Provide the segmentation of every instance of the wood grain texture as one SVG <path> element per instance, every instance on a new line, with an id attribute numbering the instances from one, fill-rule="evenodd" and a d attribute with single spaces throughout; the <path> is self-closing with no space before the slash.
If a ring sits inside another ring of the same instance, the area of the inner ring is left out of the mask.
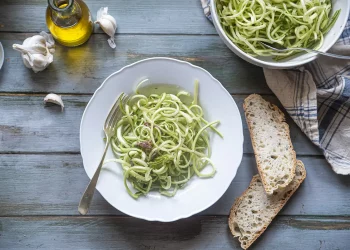
<path id="1" fill-rule="evenodd" d="M 79 152 L 79 129 L 81 117 L 87 103 L 91 96 L 81 95 L 83 96 L 63 96 L 63 100 L 65 104 L 65 109 L 63 113 L 58 106 L 45 107 L 43 103 L 44 95 L 0 95 L 0 117 L 4 117 L 0 121 L 0 152 L 63 152 Z M 292 141 L 297 153 L 303 155 L 320 155 L 321 153 L 316 146 L 314 146 L 293 121 L 287 118 L 288 125 L 290 123 Z M 242 105 L 244 99 L 247 95 L 233 95 L 234 99 L 239 107 L 243 119 L 244 139 L 244 153 L 253 153 L 248 129 L 244 117 Z M 272 96 L 264 96 L 268 100 L 281 106 L 276 98 Z"/>
<path id="2" fill-rule="evenodd" d="M 13 155 L 0 155 L 0 182 L 2 187 L 0 194 L 0 216 L 39 215 L 78 215 L 77 206 L 83 192 L 89 180 L 85 173 L 80 155 Z M 335 215 L 350 216 L 350 198 L 348 194 L 350 186 L 350 176 L 342 176 L 334 174 L 330 167 L 324 159 L 316 157 L 300 157 L 307 169 L 307 178 L 282 211 L 282 215 Z M 248 186 L 252 177 L 257 171 L 254 157 L 250 155 L 245 155 L 235 178 L 226 193 L 212 206 L 200 214 L 205 215 L 227 215 L 234 201 Z M 94 198 L 89 215 L 121 215 L 122 213 L 116 210 L 105 201 L 97 191 Z"/>
<path id="3" fill-rule="evenodd" d="M 88 43 L 76 48 L 67 48 L 57 45 L 53 63 L 44 71 L 37 74 L 24 67 L 20 54 L 12 49 L 13 43 L 22 43 L 24 39 L 47 28 L 45 22 L 46 0 L 0 0 L 0 38 L 5 50 L 5 61 L 0 74 L 0 241 L 0 249 L 240 249 L 238 242 L 228 231 L 227 216 L 234 201 L 247 187 L 253 175 L 257 173 L 248 130 L 243 115 L 244 138 L 244 157 L 236 176 L 226 193 L 212 206 L 197 216 L 171 223 L 148 222 L 124 216 L 105 201 L 97 191 L 88 217 L 78 216 L 77 208 L 78 202 L 89 180 L 84 171 L 79 153 L 79 126 L 83 111 L 92 94 L 107 76 L 129 64 L 148 57 L 171 57 L 190 62 L 207 70 L 224 85 L 233 96 L 242 114 L 242 103 L 247 94 L 258 93 L 274 103 L 280 105 L 266 84 L 262 69 L 245 62 L 233 54 L 222 42 L 211 23 L 204 17 L 199 0 L 175 0 L 148 1 L 138 0 L 100 1 L 86 0 L 94 18 L 99 7 L 108 6 L 111 14 L 117 19 L 118 27 L 116 37 L 117 49 L 111 50 L 107 43 L 107 37 L 97 25 Z M 291 137 L 299 158 L 304 162 L 307 170 L 307 178 L 276 219 L 251 249 L 327 249 L 331 250 L 348 249 L 350 244 L 350 198 L 349 194 L 350 176 L 341 176 L 334 173 L 319 151 L 291 120 L 286 118 L 291 128 Z M 62 93 L 66 108 L 63 113 L 57 106 L 43 107 L 43 97 L 49 92 Z"/>
<path id="4" fill-rule="evenodd" d="M 0 218 L 1 232 L 0 249 L 7 249 L 139 249 L 240 249 L 237 239 L 234 239 L 228 229 L 226 216 L 222 217 L 195 217 L 171 223 L 148 222 L 126 217 L 38 217 Z M 277 249 L 291 250 L 300 249 L 326 249 L 333 250 L 348 249 L 350 242 L 350 218 L 334 218 L 330 219 L 310 218 L 278 217 L 252 246 L 250 249 L 270 250 Z"/>
<path id="5" fill-rule="evenodd" d="M 111 0 L 97 1 L 89 0 L 85 0 L 90 10 L 94 20 L 96 20 L 96 13 L 99 8 L 108 6 L 110 14 L 115 17 L 118 24 L 117 33 L 129 33 L 150 34 L 154 33 L 159 34 L 216 34 L 215 28 L 205 17 L 199 1 L 195 0 L 179 0 L 175 1 L 169 0 L 154 1 L 132 0 L 121 0 L 117 1 Z M 47 4 L 47 0 L 2 0 L 0 3 L 0 31 L 23 32 L 38 32 L 47 30 L 45 17 Z M 100 33 L 104 32 L 95 24 L 95 32 Z"/>
<path id="6" fill-rule="evenodd" d="M 218 36 L 210 36 L 146 35 L 124 35 L 116 36 L 117 49 L 113 50 L 109 47 L 106 36 L 101 34 L 93 35 L 87 43 L 79 47 L 73 48 L 67 48 L 57 45 L 53 63 L 42 72 L 36 73 L 24 66 L 19 52 L 12 50 L 13 43 L 21 43 L 26 38 L 34 34 L 28 34 L 0 33 L 0 39 L 5 49 L 5 61 L 0 74 L 0 92 L 43 92 L 52 91 L 58 93 L 93 93 L 106 77 L 127 65 L 146 58 L 155 57 L 171 57 L 190 62 L 207 70 L 223 84 L 230 93 L 271 93 L 265 81 L 262 69 L 246 62 L 239 58 L 223 44 Z"/>

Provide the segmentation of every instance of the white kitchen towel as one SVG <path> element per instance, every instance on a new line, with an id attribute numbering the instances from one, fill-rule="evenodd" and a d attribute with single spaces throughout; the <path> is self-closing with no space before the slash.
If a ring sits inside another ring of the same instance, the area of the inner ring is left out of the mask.
<path id="1" fill-rule="evenodd" d="M 280 70 L 264 69 L 264 72 L 267 84 L 278 98 L 286 110 L 296 123 L 315 145 L 321 148 L 326 158 L 336 173 L 345 175 L 350 174 L 350 61 L 336 59 L 320 56 L 316 60 L 301 67 L 285 70 Z M 350 55 L 350 18 L 340 38 L 330 51 L 330 52 L 343 55 Z M 210 9 L 209 6 L 210 0 L 200 0 L 205 14 L 211 21 Z"/>

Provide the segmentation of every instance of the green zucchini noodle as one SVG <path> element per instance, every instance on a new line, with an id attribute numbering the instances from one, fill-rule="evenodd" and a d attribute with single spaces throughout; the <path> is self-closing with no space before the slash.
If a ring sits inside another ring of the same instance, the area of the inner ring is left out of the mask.
<path id="1" fill-rule="evenodd" d="M 329 31 L 336 21 L 340 13 L 340 10 L 335 11 L 334 15 L 330 18 L 330 14 L 332 7 L 331 0 L 216 0 L 216 6 L 221 25 L 226 34 L 229 39 L 245 52 L 253 56 L 274 56 L 274 60 L 281 60 L 301 52 L 292 51 L 286 52 L 280 52 L 274 51 L 263 46 L 260 42 L 272 44 L 276 46 L 280 45 L 288 48 L 299 47 L 318 49 L 322 46 L 325 34 Z"/>
<path id="2" fill-rule="evenodd" d="M 216 170 L 211 159 L 209 128 L 221 137 L 220 133 L 215 127 L 220 121 L 207 122 L 203 116 L 203 111 L 198 102 L 198 81 L 195 82 L 195 90 L 192 103 L 187 105 L 180 100 L 182 96 L 190 96 L 189 92 L 181 91 L 176 95 L 164 93 L 160 94 L 152 94 L 148 96 L 139 93 L 138 89 L 144 80 L 137 87 L 136 92 L 125 105 L 119 104 L 123 115 L 116 125 L 116 133 L 111 142 L 112 151 L 117 158 L 105 162 L 116 162 L 120 164 L 123 170 L 125 188 L 130 196 L 136 199 L 140 196 L 148 194 L 152 190 L 157 190 L 163 195 L 171 197 L 175 195 L 178 189 L 184 187 L 194 174 L 201 178 L 214 177 Z M 211 170 L 203 171 L 206 167 Z"/>

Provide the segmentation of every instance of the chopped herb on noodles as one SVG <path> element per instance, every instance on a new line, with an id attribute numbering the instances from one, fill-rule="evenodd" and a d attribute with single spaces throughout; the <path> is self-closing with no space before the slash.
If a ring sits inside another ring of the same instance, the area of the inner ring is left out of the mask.
<path id="1" fill-rule="evenodd" d="M 332 5 L 330 0 L 217 0 L 216 3 L 217 10 L 221 25 L 229 39 L 233 42 L 245 52 L 253 56 L 275 56 L 274 60 L 280 60 L 300 52 L 293 51 L 285 52 L 276 52 L 263 46 L 260 42 L 283 46 L 288 48 L 299 47 L 318 49 L 322 46 L 324 38 L 324 34 L 329 31 L 336 21 L 340 13 L 340 10 L 335 11 L 332 17 L 330 17 Z"/>
<path id="2" fill-rule="evenodd" d="M 171 197 L 191 179 L 193 175 L 203 178 L 211 177 L 215 175 L 216 170 L 210 158 L 211 154 L 208 129 L 209 128 L 222 137 L 215 127 L 220 121 L 207 122 L 203 116 L 203 111 L 198 102 L 198 82 L 195 82 L 194 101 L 188 106 L 181 101 L 181 96 L 191 96 L 187 92 L 181 91 L 176 95 L 164 93 L 159 95 L 154 93 L 148 96 L 140 94 L 136 89 L 136 94 L 131 97 L 127 104 L 120 103 L 120 108 L 123 113 L 123 117 L 116 125 L 116 133 L 111 142 L 112 149 L 117 158 L 106 162 L 114 161 L 121 164 L 124 174 L 124 184 L 129 195 L 135 198 L 148 193 L 152 190 L 157 190 L 163 195 Z M 211 170 L 204 173 L 203 169 L 210 166 Z M 138 85 L 138 89 L 144 81 Z"/>

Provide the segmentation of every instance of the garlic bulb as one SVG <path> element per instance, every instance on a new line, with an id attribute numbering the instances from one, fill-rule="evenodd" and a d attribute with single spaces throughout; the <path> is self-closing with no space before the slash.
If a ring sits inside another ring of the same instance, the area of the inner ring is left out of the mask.
<path id="1" fill-rule="evenodd" d="M 55 43 L 51 35 L 41 31 L 40 35 L 35 35 L 24 40 L 23 45 L 15 44 L 14 43 L 13 48 L 21 53 L 23 61 L 26 67 L 30 68 L 36 73 L 45 69 L 53 60 L 53 54 L 55 51 L 54 46 Z"/>
<path id="2" fill-rule="evenodd" d="M 115 42 L 114 41 L 114 37 L 117 26 L 116 21 L 114 17 L 108 14 L 108 7 L 103 7 L 99 9 L 97 13 L 97 21 L 94 22 L 98 24 L 99 24 L 102 29 L 106 34 L 110 36 L 111 37 L 107 40 L 111 48 L 115 48 L 116 46 Z"/>
<path id="3" fill-rule="evenodd" d="M 64 108 L 64 106 L 61 96 L 60 96 L 56 94 L 51 93 L 49 94 L 44 98 L 44 102 L 46 103 L 50 102 L 48 103 L 53 103 L 61 106 L 62 112 Z"/>

